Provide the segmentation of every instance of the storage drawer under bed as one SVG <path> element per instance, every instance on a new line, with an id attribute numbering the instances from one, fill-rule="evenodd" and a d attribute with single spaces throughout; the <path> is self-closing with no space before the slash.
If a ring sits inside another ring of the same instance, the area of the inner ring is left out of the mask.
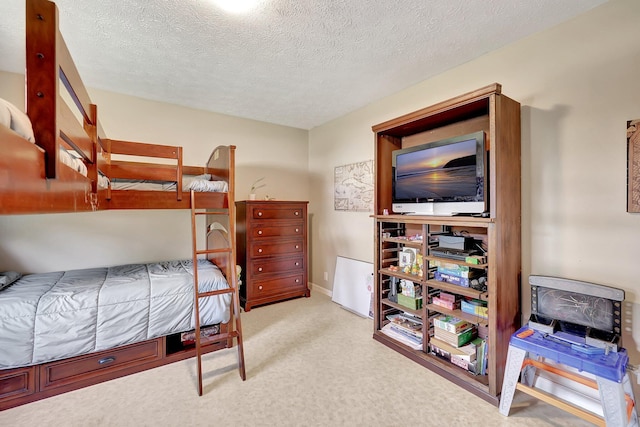
<path id="1" fill-rule="evenodd" d="M 140 364 L 157 360 L 162 357 L 160 339 L 155 339 L 122 347 L 49 363 L 40 366 L 40 390 L 48 388 L 57 387 L 99 375 L 104 375 Z"/>
<path id="2" fill-rule="evenodd" d="M 36 391 L 36 367 L 31 366 L 28 367 L 12 369 L 0 372 L 0 402 L 4 402 L 9 400 L 31 395 Z M 0 404 L 0 410 L 4 406 Z"/>

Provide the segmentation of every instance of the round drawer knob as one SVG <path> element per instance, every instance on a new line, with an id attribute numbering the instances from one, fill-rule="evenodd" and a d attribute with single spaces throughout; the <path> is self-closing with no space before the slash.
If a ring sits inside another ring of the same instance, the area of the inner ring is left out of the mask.
<path id="1" fill-rule="evenodd" d="M 295 266 L 299 266 L 301 264 L 299 262 L 295 262 Z"/>
<path id="2" fill-rule="evenodd" d="M 261 249 L 262 248 L 258 249 L 258 253 L 262 253 L 264 251 Z"/>
<path id="3" fill-rule="evenodd" d="M 263 286 L 261 285 L 257 287 L 259 288 L 257 289 L 262 290 L 263 288 Z"/>
<path id="4" fill-rule="evenodd" d="M 258 216 L 262 216 L 264 214 L 262 212 L 258 212 Z"/>
<path id="5" fill-rule="evenodd" d="M 264 234 L 263 233 L 262 230 L 259 230 L 257 234 L 260 235 Z"/>
<path id="6" fill-rule="evenodd" d="M 298 249 L 300 247 L 297 245 L 296 244 L 295 249 Z"/>
<path id="7" fill-rule="evenodd" d="M 301 281 L 299 279 L 295 279 L 295 282 L 298 283 Z"/>
<path id="8" fill-rule="evenodd" d="M 296 233 L 300 231 L 299 230 L 297 227 L 295 230 Z"/>
<path id="9" fill-rule="evenodd" d="M 299 212 L 297 210 L 295 213 L 296 216 L 299 216 Z"/>
<path id="10" fill-rule="evenodd" d="M 261 268 L 260 266 L 258 269 L 259 272 L 262 272 L 263 270 L 262 266 Z"/>

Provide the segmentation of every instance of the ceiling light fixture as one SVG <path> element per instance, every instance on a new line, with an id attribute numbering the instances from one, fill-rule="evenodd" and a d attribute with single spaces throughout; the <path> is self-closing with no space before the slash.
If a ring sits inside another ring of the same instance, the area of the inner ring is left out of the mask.
<path id="1" fill-rule="evenodd" d="M 260 0 L 214 0 L 214 2 L 217 6 L 226 11 L 232 13 L 244 13 L 248 12 L 257 6 Z"/>

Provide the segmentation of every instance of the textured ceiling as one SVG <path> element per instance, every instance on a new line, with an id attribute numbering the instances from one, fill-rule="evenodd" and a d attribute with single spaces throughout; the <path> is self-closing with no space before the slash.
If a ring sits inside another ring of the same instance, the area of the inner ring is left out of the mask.
<path id="1" fill-rule="evenodd" d="M 237 116 L 306 129 L 312 128 L 514 41 L 563 22 L 606 1 L 596 0 L 263 0 L 250 15 L 230 15 L 217 8 L 212 0 L 57 0 L 61 30 L 86 86 Z M 0 70 L 22 73 L 24 69 L 24 0 L 0 0 Z"/>

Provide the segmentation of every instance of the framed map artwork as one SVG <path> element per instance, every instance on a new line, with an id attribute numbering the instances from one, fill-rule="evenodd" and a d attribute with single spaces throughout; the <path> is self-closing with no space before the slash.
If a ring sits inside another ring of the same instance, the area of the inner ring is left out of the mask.
<path id="1" fill-rule="evenodd" d="M 373 160 L 366 161 L 335 167 L 334 176 L 334 209 L 338 211 L 373 212 Z"/>
<path id="2" fill-rule="evenodd" d="M 627 212 L 636 213 L 640 213 L 640 119 L 627 121 L 627 145 L 628 151 L 627 174 L 627 188 L 628 192 L 627 199 Z"/>

